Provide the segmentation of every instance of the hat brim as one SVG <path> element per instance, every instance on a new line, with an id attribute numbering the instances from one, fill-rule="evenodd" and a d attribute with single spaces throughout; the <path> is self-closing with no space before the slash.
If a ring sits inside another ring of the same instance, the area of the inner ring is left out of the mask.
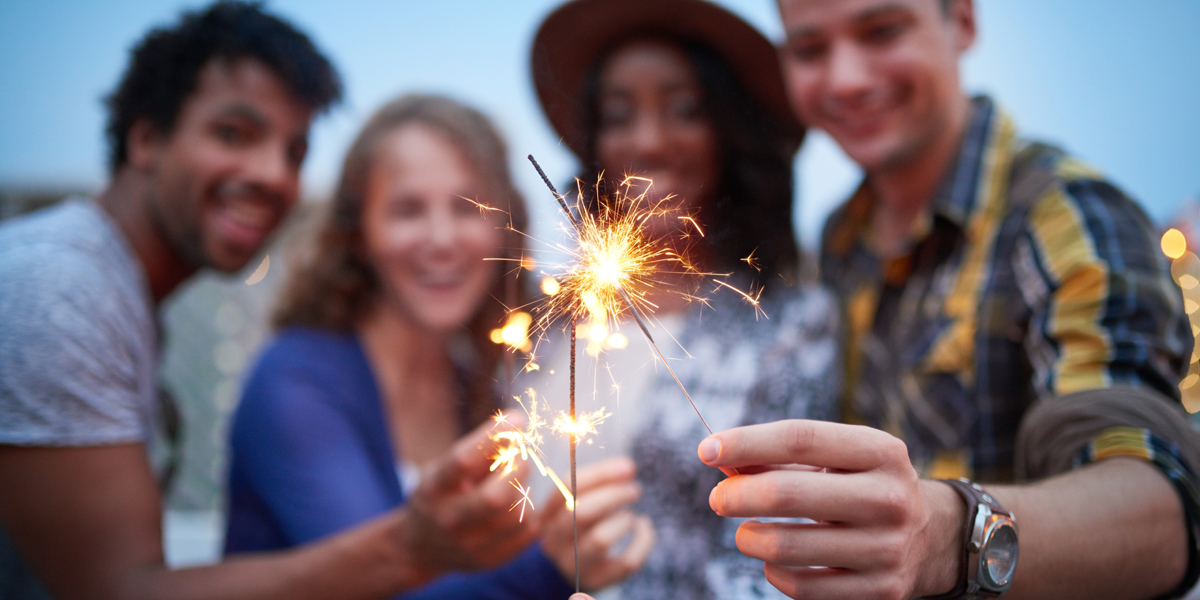
<path id="1" fill-rule="evenodd" d="M 776 49 L 758 30 L 722 7 L 700 0 L 575 0 L 559 7 L 543 21 L 535 36 L 531 53 L 532 76 L 538 97 L 546 116 L 567 145 L 578 155 L 585 154 L 581 94 L 584 78 L 604 52 L 629 35 L 659 33 L 694 40 L 708 45 L 728 62 L 741 83 L 763 109 L 771 112 L 781 122 L 792 126 L 793 150 L 798 148 L 803 136 L 803 127 L 792 111 L 786 95 Z"/>

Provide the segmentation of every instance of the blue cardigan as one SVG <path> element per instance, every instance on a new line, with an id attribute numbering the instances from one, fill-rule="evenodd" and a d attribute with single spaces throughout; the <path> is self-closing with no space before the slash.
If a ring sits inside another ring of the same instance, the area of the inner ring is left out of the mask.
<path id="1" fill-rule="evenodd" d="M 303 544 L 367 521 L 405 503 L 398 478 L 396 460 L 375 380 L 356 335 L 293 327 L 280 333 L 261 356 L 248 381 L 232 425 L 228 525 L 224 551 L 228 553 L 282 549 Z M 451 573 L 398 598 L 430 600 L 437 599 L 565 599 L 573 590 L 536 545 L 503 567 L 481 573 Z"/>

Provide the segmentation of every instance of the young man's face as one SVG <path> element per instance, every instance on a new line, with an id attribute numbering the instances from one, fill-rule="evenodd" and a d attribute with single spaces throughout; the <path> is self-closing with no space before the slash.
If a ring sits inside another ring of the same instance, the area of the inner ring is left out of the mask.
<path id="1" fill-rule="evenodd" d="M 307 151 L 307 134 L 314 111 L 296 98 L 270 69 L 252 58 L 233 61 L 213 60 L 200 71 L 195 90 L 182 106 L 174 130 L 168 135 L 150 135 L 147 143 L 131 151 L 131 164 L 147 173 L 150 186 L 146 196 L 152 220 L 177 255 L 190 266 L 232 271 L 241 268 L 251 259 L 298 199 L 300 167 Z"/>
<path id="2" fill-rule="evenodd" d="M 787 39 L 780 54 L 791 103 L 807 124 L 825 130 L 838 142 L 845 152 L 868 172 L 900 165 L 917 157 L 947 126 L 954 102 L 963 102 L 958 69 L 959 56 L 974 42 L 973 6 L 969 0 L 953 0 L 948 13 L 943 13 L 940 0 L 778 0 Z"/>

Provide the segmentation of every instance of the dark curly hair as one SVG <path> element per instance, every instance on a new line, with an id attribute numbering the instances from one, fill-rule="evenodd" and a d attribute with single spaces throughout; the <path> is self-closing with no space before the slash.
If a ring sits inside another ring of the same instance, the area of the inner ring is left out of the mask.
<path id="1" fill-rule="evenodd" d="M 185 101 L 195 89 L 200 71 L 215 58 L 230 61 L 243 58 L 252 58 L 261 62 L 282 80 L 296 98 L 321 113 L 340 100 L 342 92 L 340 77 L 330 62 L 303 33 L 279 18 L 263 11 L 260 4 L 222 0 L 201 11 L 185 12 L 173 27 L 152 29 L 133 49 L 131 61 L 116 89 L 105 101 L 108 112 L 106 134 L 109 147 L 109 167 L 113 173 L 127 161 L 127 132 L 137 120 L 145 119 L 161 132 L 171 133 Z"/>
<path id="2" fill-rule="evenodd" d="M 797 137 L 795 125 L 783 122 L 759 104 L 740 81 L 729 63 L 707 44 L 670 33 L 646 31 L 632 33 L 611 44 L 585 76 L 581 95 L 584 136 L 581 181 L 596 182 L 602 169 L 597 156 L 597 137 L 600 126 L 599 102 L 600 76 L 603 66 L 617 49 L 636 39 L 663 39 L 679 45 L 696 73 L 701 90 L 702 110 L 715 129 L 721 160 L 718 191 L 713 205 L 701 207 L 698 217 L 708 231 L 701 243 L 705 244 L 717 270 L 734 272 L 767 289 L 779 283 L 794 283 L 799 279 L 800 256 L 792 224 L 792 158 Z M 613 182 L 601 181 L 599 197 L 604 198 L 611 189 Z M 598 208 L 595 196 L 585 199 L 590 211 Z M 758 260 L 757 270 L 743 259 L 753 254 Z"/>

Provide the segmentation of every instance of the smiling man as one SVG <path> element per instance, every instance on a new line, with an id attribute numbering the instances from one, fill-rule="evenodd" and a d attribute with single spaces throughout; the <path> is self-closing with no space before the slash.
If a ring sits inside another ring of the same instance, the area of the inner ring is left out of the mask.
<path id="1" fill-rule="evenodd" d="M 1093 169 L 1052 146 L 1021 139 L 1011 118 L 988 97 L 969 98 L 961 89 L 959 60 L 977 37 L 972 0 L 778 0 L 787 40 L 780 54 L 792 104 L 806 124 L 827 131 L 867 175 L 857 192 L 828 220 L 822 241 L 821 278 L 840 298 L 848 329 L 846 420 L 860 425 L 791 421 L 735 429 L 707 438 L 700 447 L 700 458 L 712 466 L 740 468 L 741 473 L 717 485 L 709 499 L 716 512 L 731 517 L 808 517 L 816 524 L 746 522 L 737 532 L 739 549 L 766 562 L 768 579 L 795 598 L 882 597 L 1147 598 L 1183 595 L 1200 575 L 1196 468 L 1200 467 L 1200 445 L 1179 402 L 1178 387 L 1194 342 L 1179 290 L 1157 245 L 1155 229 L 1139 207 Z"/>
<path id="2" fill-rule="evenodd" d="M 505 511 L 515 497 L 508 482 L 489 475 L 483 430 L 469 436 L 433 465 L 405 507 L 352 530 L 286 553 L 257 555 L 210 567 L 170 572 L 163 564 L 160 493 L 148 455 L 158 446 L 155 384 L 160 336 L 155 311 L 162 299 L 201 268 L 236 271 L 253 258 L 296 201 L 310 122 L 341 96 L 337 74 L 308 38 L 288 24 L 248 3 L 222 2 L 184 17 L 172 28 L 154 30 L 135 47 L 130 65 L 110 102 L 111 183 L 94 201 L 79 199 L 3 224 L 0 236 L 0 599 L 17 600 L 36 598 L 382 598 L 423 583 L 450 569 L 471 569 L 503 563 L 528 544 L 536 532 Z"/>

